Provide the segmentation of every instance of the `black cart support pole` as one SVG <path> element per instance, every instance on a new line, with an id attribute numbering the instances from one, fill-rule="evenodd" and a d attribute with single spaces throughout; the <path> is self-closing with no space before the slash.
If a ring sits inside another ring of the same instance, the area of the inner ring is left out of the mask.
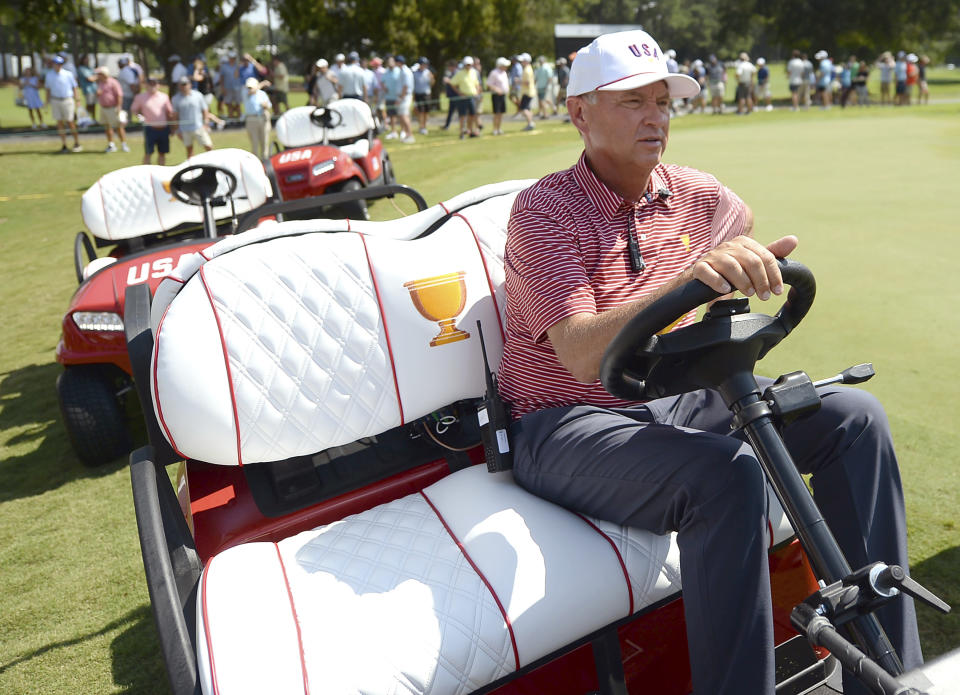
<path id="1" fill-rule="evenodd" d="M 746 422 L 743 428 L 755 452 L 810 560 L 817 578 L 829 584 L 841 580 L 851 573 L 851 569 L 809 492 L 770 414 L 762 414 Z M 847 627 L 858 644 L 891 675 L 900 676 L 904 670 L 900 660 L 876 617 L 872 614 L 859 617 L 848 623 Z M 753 375 L 735 374 L 718 389 L 735 416 L 751 405 L 760 402 L 759 389 Z"/>

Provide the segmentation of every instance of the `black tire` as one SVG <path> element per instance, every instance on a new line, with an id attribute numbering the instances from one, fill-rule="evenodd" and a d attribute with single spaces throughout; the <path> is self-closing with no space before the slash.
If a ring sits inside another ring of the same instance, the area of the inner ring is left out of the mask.
<path id="1" fill-rule="evenodd" d="M 356 220 L 369 220 L 370 218 L 367 202 L 364 198 L 340 204 L 338 208 L 345 217 Z M 337 188 L 337 192 L 349 192 L 363 190 L 363 186 L 357 179 L 351 179 Z"/>
<path id="2" fill-rule="evenodd" d="M 384 153 L 382 164 L 382 172 L 383 184 L 387 185 L 395 183 L 396 179 L 392 163 L 388 154 Z"/>
<path id="3" fill-rule="evenodd" d="M 90 467 L 104 465 L 131 451 L 130 437 L 116 390 L 115 380 L 108 369 L 93 365 L 70 366 L 58 377 L 56 385 L 63 423 L 75 452 L 83 464 Z"/>

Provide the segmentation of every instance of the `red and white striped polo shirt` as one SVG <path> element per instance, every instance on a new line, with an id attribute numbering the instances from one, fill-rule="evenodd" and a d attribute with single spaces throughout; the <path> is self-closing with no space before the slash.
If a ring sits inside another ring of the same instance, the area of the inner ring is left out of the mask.
<path id="1" fill-rule="evenodd" d="M 498 378 L 503 397 L 511 403 L 514 418 L 540 409 L 575 404 L 590 404 L 613 408 L 626 403 L 608 394 L 598 380 L 591 384 L 578 383 L 560 363 L 545 331 L 561 320 L 577 313 L 599 313 L 648 295 L 688 267 L 716 245 L 743 233 L 748 211 L 742 200 L 710 174 L 677 165 L 659 164 L 651 174 L 647 195 L 635 204 L 624 200 L 598 179 L 582 156 L 572 168 L 547 176 L 518 195 L 511 212 L 505 253 L 507 336 Z M 631 218 L 645 269 L 640 273 L 632 271 L 627 244 Z M 691 324 L 697 313 L 691 312 L 677 326 Z M 666 199 L 657 194 L 663 187 L 671 192 Z"/>

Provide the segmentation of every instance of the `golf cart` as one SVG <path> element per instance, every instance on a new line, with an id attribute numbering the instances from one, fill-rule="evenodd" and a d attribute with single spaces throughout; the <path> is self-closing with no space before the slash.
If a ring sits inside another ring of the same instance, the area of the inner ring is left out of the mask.
<path id="1" fill-rule="evenodd" d="M 627 692 L 690 693 L 676 535 L 659 536 L 572 513 L 523 491 L 507 471 L 487 472 L 478 406 L 486 387 L 480 336 L 495 370 L 504 342 L 503 250 L 509 210 L 524 181 L 481 187 L 401 220 L 386 222 L 311 220 L 270 225 L 227 239 L 186 260 L 152 294 L 146 284 L 129 289 L 125 318 L 128 349 L 151 443 L 130 456 L 134 500 L 148 587 L 171 686 L 176 693 L 529 693 L 622 695 Z M 768 537 L 779 694 L 812 692 L 835 674 L 838 660 L 797 633 L 790 616 L 821 589 L 800 540 L 822 557 L 825 540 L 812 534 L 796 490 L 777 476 L 770 476 Z M 657 345 L 646 339 L 681 314 L 716 295 L 684 289 L 681 312 L 659 303 L 616 340 L 604 364 L 605 385 L 615 390 L 673 388 L 669 359 L 655 365 Z M 754 361 L 792 328 L 812 302 L 812 279 L 791 267 L 785 277 L 802 291 L 775 319 L 732 309 L 711 319 L 717 346 L 731 322 L 756 321 L 760 337 L 745 348 Z M 772 417 L 748 387 L 732 401 L 748 433 Z M 747 384 L 754 364 L 748 356 L 730 367 Z M 824 601 L 814 604 L 814 615 L 832 617 Z M 165 467 L 180 463 L 173 486 Z M 782 395 L 768 396 L 784 414 Z M 691 339 L 688 349 L 709 350 Z"/>
<path id="2" fill-rule="evenodd" d="M 274 192 L 261 161 L 252 153 L 237 149 L 221 149 L 199 154 L 177 166 L 138 165 L 113 171 L 101 177 L 82 197 L 82 217 L 90 233 L 78 232 L 74 247 L 74 263 L 79 286 L 62 321 L 62 334 L 56 349 L 56 360 L 66 368 L 57 381 L 57 393 L 63 420 L 74 450 L 85 465 L 105 464 L 131 450 L 124 396 L 131 389 L 130 364 L 122 332 L 126 289 L 142 283 L 153 289 L 174 270 L 183 258 L 202 251 L 221 237 L 255 226 L 262 217 L 281 217 L 289 209 L 317 214 L 330 202 L 307 199 L 290 204 L 274 203 Z M 363 191 L 363 195 L 408 193 L 420 208 L 426 207 L 420 195 L 397 185 L 390 189 Z M 107 248 L 108 254 L 98 257 L 97 250 Z M 346 196 L 349 205 L 349 194 L 340 193 L 334 202 Z"/>
<path id="3" fill-rule="evenodd" d="M 270 166 L 280 198 L 285 201 L 334 192 L 347 192 L 378 184 L 391 184 L 396 180 L 389 157 L 376 133 L 376 125 L 370 107 L 360 99 L 340 99 L 322 107 L 302 106 L 287 110 L 278 118 L 275 128 L 276 139 L 284 149 L 270 157 Z M 341 214 L 352 219 L 369 220 L 366 200 L 359 199 L 339 206 Z"/>

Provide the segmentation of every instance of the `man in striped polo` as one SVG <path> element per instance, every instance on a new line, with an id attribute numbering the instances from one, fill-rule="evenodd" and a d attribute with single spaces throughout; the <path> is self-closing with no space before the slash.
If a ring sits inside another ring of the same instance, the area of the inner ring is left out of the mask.
<path id="1" fill-rule="evenodd" d="M 622 402 L 607 393 L 597 378 L 605 347 L 629 319 L 665 293 L 695 277 L 723 294 L 735 289 L 763 300 L 784 292 L 775 256 L 787 256 L 798 243 L 791 235 L 764 246 L 752 238 L 752 212 L 742 200 L 708 173 L 660 162 L 668 138 L 670 99 L 695 97 L 700 86 L 689 76 L 668 72 L 662 51 L 652 37 L 640 30 L 603 35 L 576 54 L 568 84 L 567 109 L 584 142 L 584 153 L 572 168 L 549 175 L 518 195 L 510 217 L 506 247 L 507 339 L 498 379 L 514 416 L 514 477 L 530 491 L 576 511 L 658 533 L 678 532 L 685 613 L 695 694 L 774 694 L 773 632 L 766 538 L 766 494 L 763 474 L 750 447 L 729 433 L 730 414 L 716 391 L 701 391 L 643 403 Z M 853 568 L 875 559 L 907 566 L 905 518 L 899 473 L 885 414 L 879 403 L 863 390 L 824 388 L 822 410 L 789 426 L 784 435 L 800 470 L 811 473 L 818 503 Z M 912 601 L 892 603 L 877 613 L 908 669 L 921 661 Z M 846 682 L 844 692 L 866 692 Z M 691 324 L 693 311 L 677 325 Z"/>

